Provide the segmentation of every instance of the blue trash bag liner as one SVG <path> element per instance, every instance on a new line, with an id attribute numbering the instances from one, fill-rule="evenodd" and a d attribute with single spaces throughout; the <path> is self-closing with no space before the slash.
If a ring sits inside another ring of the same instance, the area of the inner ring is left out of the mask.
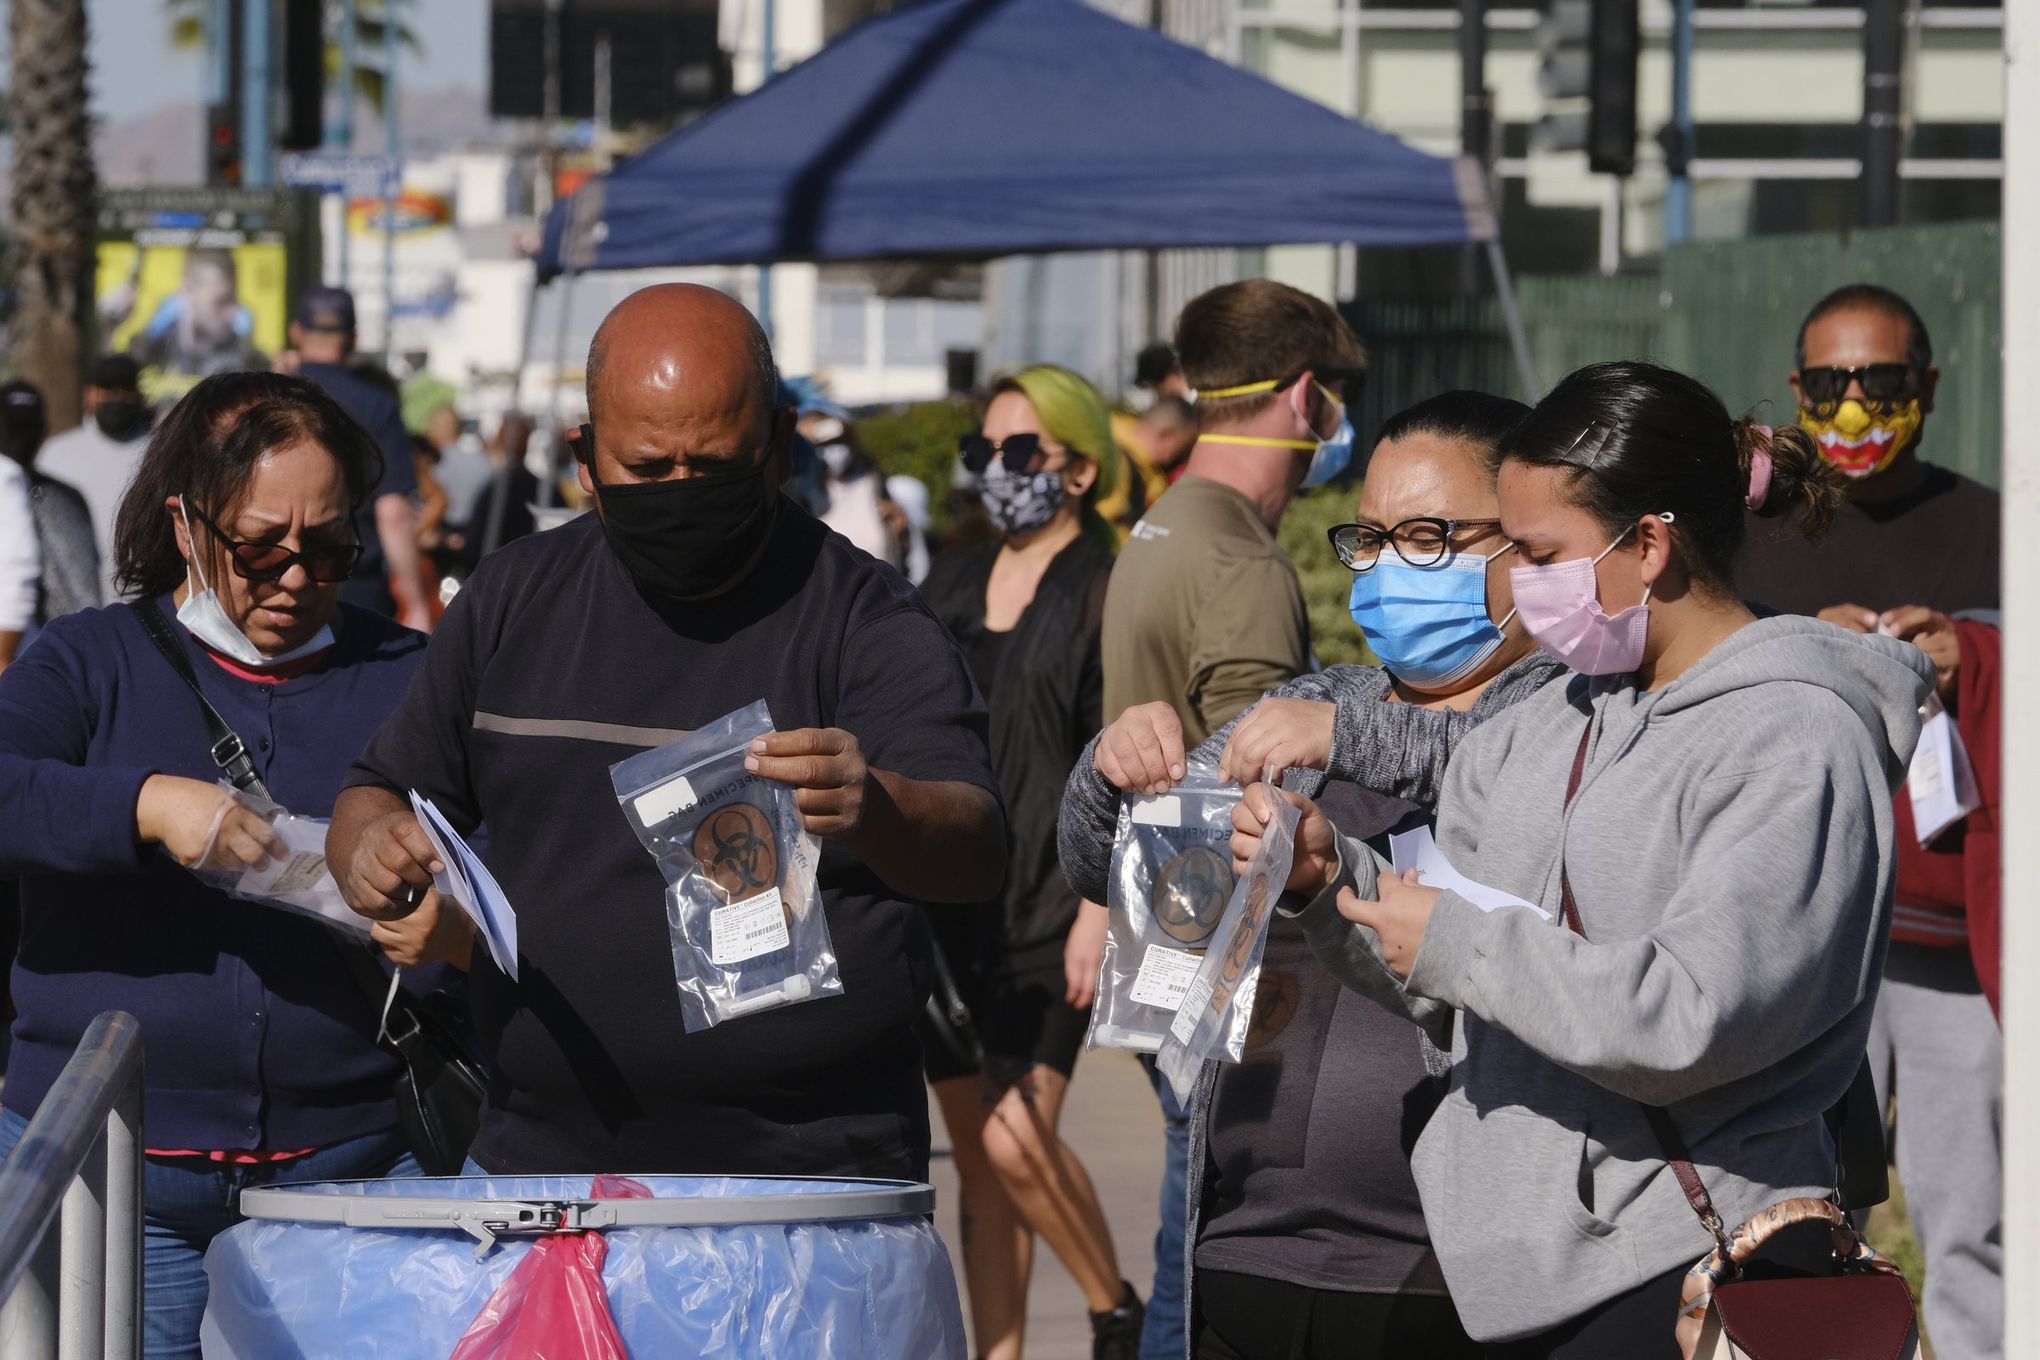
<path id="1" fill-rule="evenodd" d="M 633 1357 L 827 1357 L 831 1360 L 963 1360 L 966 1345 L 956 1285 L 944 1245 L 926 1218 L 912 1217 L 705 1227 L 624 1227 L 603 1229 L 608 1248 L 603 1278 L 613 1317 Z M 383 1230 L 272 1220 L 247 1220 L 216 1238 L 205 1258 L 211 1289 L 201 1338 L 207 1360 L 409 1360 L 449 1356 L 467 1326 L 537 1239 L 507 1235 L 479 1262 L 474 1238 L 459 1229 Z M 317 1194 L 470 1199 L 587 1199 L 591 1176 L 461 1177 L 325 1183 L 288 1188 Z M 817 1195 L 873 1189 L 871 1183 L 724 1177 L 630 1176 L 658 1198 Z"/>

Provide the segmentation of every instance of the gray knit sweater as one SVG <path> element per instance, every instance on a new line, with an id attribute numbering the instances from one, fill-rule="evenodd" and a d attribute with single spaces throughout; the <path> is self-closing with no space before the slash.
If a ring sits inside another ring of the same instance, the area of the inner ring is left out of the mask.
<path id="1" fill-rule="evenodd" d="M 1567 672 L 1542 651 L 1535 651 L 1499 674 L 1468 711 L 1437 711 L 1386 701 L 1391 688 L 1386 673 L 1373 666 L 1339 665 L 1292 680 L 1265 695 L 1337 704 L 1329 772 L 1294 768 L 1283 777 L 1283 787 L 1314 798 L 1328 779 L 1339 779 L 1422 806 L 1434 805 L 1449 755 L 1458 741 L 1476 726 Z M 1122 794 L 1095 768 L 1096 737 L 1077 761 L 1066 786 L 1058 827 L 1059 850 L 1065 874 L 1078 893 L 1090 901 L 1105 902 L 1113 838 Z M 1190 758 L 1216 762 L 1244 711 L 1194 750 Z"/>

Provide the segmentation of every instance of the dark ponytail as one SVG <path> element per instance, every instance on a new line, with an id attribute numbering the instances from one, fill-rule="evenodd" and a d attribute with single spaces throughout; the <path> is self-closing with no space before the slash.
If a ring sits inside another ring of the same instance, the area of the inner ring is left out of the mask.
<path id="1" fill-rule="evenodd" d="M 1814 537 L 1831 523 L 1841 496 L 1841 478 L 1825 463 L 1811 437 L 1795 426 L 1771 430 L 1731 417 L 1721 399 L 1696 379 L 1643 361 L 1620 361 L 1589 365 L 1561 380 L 1503 442 L 1503 460 L 1568 470 L 1574 501 L 1599 519 L 1612 537 L 1648 514 L 1671 513 L 1673 538 L 1682 545 L 1688 571 L 1700 582 L 1717 590 L 1732 589 L 1734 559 L 1743 543 L 1756 454 L 1770 454 L 1770 482 L 1757 513 L 1766 517 L 1793 516 L 1800 531 Z"/>
<path id="2" fill-rule="evenodd" d="M 1738 458 L 1748 485 L 1759 453 L 1768 455 L 1771 464 L 1767 492 L 1760 503 L 1749 508 L 1761 518 L 1789 518 L 1802 535 L 1817 540 L 1831 527 L 1845 494 L 1845 478 L 1820 454 L 1817 442 L 1799 425 L 1768 427 L 1746 419 L 1734 423 Z"/>

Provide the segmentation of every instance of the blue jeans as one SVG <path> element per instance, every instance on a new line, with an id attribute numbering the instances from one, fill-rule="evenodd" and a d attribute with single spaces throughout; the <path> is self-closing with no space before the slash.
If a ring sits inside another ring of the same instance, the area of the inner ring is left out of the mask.
<path id="1" fill-rule="evenodd" d="M 202 1258 L 214 1237 L 243 1220 L 235 1208 L 240 1190 L 318 1181 L 422 1174 L 398 1131 L 392 1130 L 334 1143 L 302 1157 L 265 1165 L 233 1165 L 192 1157 L 147 1157 L 144 1174 L 144 1355 L 150 1360 L 199 1360 L 198 1335 L 209 1289 Z M 0 1159 L 11 1153 L 27 1127 L 27 1118 L 12 1109 L 0 1109 Z"/>
<path id="2" fill-rule="evenodd" d="M 1140 1360 L 1182 1360 L 1187 1353 L 1184 1278 L 1188 1180 L 1189 1118 L 1167 1081 L 1160 1077 L 1152 1060 L 1144 1057 L 1141 1062 L 1156 1090 L 1165 1118 L 1165 1168 L 1160 1194 L 1160 1222 L 1155 1239 L 1155 1272 L 1140 1344 Z"/>

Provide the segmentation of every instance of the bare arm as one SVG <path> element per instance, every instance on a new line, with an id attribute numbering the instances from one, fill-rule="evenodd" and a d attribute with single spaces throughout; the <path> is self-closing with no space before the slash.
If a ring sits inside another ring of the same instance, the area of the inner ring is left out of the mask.
<path id="1" fill-rule="evenodd" d="M 922 781 L 867 767 L 855 736 L 838 728 L 769 733 L 754 744 L 746 765 L 753 773 L 793 786 L 796 804 L 812 834 L 841 844 L 899 894 L 928 902 L 977 903 L 997 895 L 1005 877 L 1005 822 L 998 800 L 984 788 L 958 781 Z"/>
<path id="2" fill-rule="evenodd" d="M 416 538 L 416 516 L 408 496 L 388 494 L 376 498 L 374 510 L 378 536 L 383 549 L 385 564 L 399 608 L 399 620 L 409 627 L 423 631 L 429 630 L 432 621 L 420 594 L 419 556 Z"/>
<path id="3" fill-rule="evenodd" d="M 336 801 L 326 843 L 327 859 L 344 899 L 355 912 L 374 920 L 397 920 L 414 912 L 431 886 L 434 870 L 444 870 L 406 800 L 385 788 L 361 785 L 343 790 Z"/>

